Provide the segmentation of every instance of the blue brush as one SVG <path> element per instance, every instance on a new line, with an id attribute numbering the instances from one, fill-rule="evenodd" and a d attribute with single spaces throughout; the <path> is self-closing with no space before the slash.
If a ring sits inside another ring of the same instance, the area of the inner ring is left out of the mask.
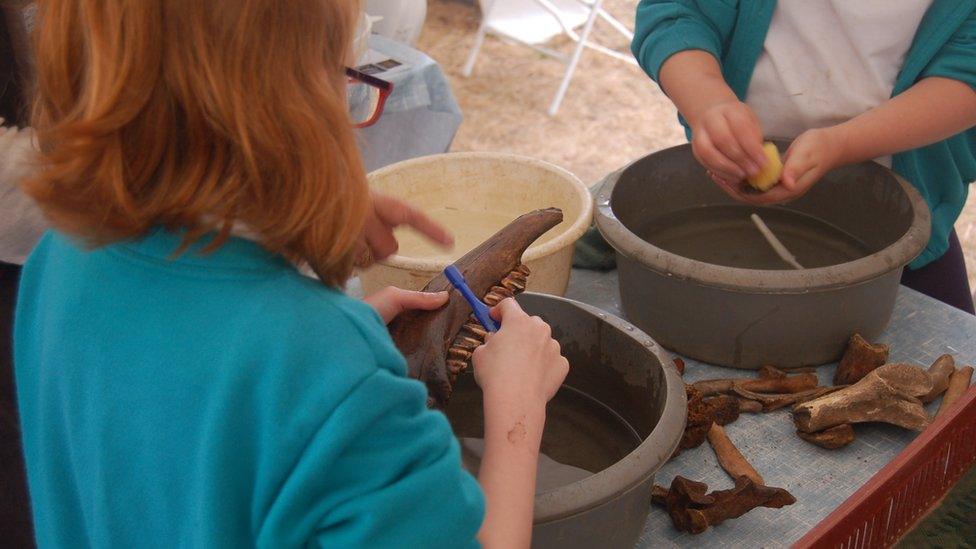
<path id="1" fill-rule="evenodd" d="M 476 297 L 468 286 L 464 277 L 461 273 L 454 265 L 450 265 L 444 271 L 445 276 L 450 282 L 461 294 L 470 305 L 476 318 L 485 329 L 489 332 L 497 332 L 500 328 L 499 324 L 491 318 L 489 307 Z"/>

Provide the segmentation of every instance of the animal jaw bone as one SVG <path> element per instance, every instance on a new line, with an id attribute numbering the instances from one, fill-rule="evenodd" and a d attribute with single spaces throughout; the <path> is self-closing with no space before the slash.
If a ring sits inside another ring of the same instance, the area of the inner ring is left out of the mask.
<path id="1" fill-rule="evenodd" d="M 475 349 L 484 343 L 487 332 L 472 314 L 455 337 L 448 350 L 447 369 L 452 387 L 458 376 L 470 366 L 471 358 Z M 504 299 L 513 297 L 525 290 L 530 270 L 524 265 L 520 265 L 503 279 L 498 286 L 494 286 L 483 299 L 488 306 L 495 306 Z"/>
<path id="2" fill-rule="evenodd" d="M 464 339 L 455 345 L 471 315 L 471 308 L 441 272 L 422 289 L 427 292 L 450 291 L 449 303 L 435 311 L 410 311 L 400 315 L 389 327 L 394 342 L 407 361 L 409 375 L 425 382 L 428 388 L 428 405 L 443 408 L 451 397 L 453 382 L 471 357 L 464 351 L 472 343 Z M 475 295 L 486 296 L 496 287 L 502 288 L 503 279 L 515 277 L 515 271 L 527 274 L 527 270 L 521 268 L 521 256 L 532 243 L 563 220 L 562 212 L 555 207 L 531 212 L 519 217 L 455 263 Z M 464 330 L 463 337 L 484 341 L 484 331 L 479 327 Z M 509 280 L 510 285 L 517 285 L 518 281 Z"/>
<path id="3" fill-rule="evenodd" d="M 913 366 L 902 364 L 888 364 L 870 372 L 861 380 L 846 388 L 798 405 L 793 408 L 793 418 L 798 430 L 808 433 L 820 431 L 839 425 L 863 422 L 883 422 L 918 431 L 922 430 L 931 422 L 919 399 L 932 391 L 932 378 L 926 371 Z"/>

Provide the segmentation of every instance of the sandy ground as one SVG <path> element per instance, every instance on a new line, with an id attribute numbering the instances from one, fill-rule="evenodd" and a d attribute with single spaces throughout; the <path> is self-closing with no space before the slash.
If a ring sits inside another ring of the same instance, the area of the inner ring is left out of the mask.
<path id="1" fill-rule="evenodd" d="M 684 142 L 684 135 L 677 121 L 674 107 L 655 84 L 637 67 L 591 51 L 585 52 L 558 117 L 549 117 L 546 112 L 564 73 L 564 65 L 527 48 L 489 37 L 486 41 L 472 76 L 464 79 L 460 72 L 472 45 L 481 16 L 476 4 L 462 0 L 430 0 L 427 22 L 418 46 L 440 63 L 451 82 L 465 118 L 453 147 L 457 151 L 481 150 L 509 152 L 535 157 L 563 166 L 591 185 L 631 160 L 655 151 Z M 971 287 L 976 288 L 976 192 L 956 227 L 967 253 Z M 606 0 L 605 8 L 632 29 L 636 0 Z M 628 42 L 602 21 L 598 21 L 594 34 L 596 41 L 628 52 Z M 556 49 L 569 52 L 571 41 L 558 39 L 551 45 Z"/>

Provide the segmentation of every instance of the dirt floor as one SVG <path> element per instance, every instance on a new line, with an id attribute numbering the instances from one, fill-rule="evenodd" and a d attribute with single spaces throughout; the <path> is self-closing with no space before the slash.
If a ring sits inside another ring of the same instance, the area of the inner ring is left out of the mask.
<path id="1" fill-rule="evenodd" d="M 510 152 L 538 158 L 557 164 L 575 173 L 588 184 L 596 183 L 607 174 L 648 153 L 684 142 L 684 136 L 671 103 L 655 84 L 637 67 L 592 51 L 585 52 L 561 109 L 556 117 L 548 116 L 547 111 L 564 72 L 564 65 L 527 48 L 490 37 L 486 40 L 472 77 L 461 77 L 461 69 L 470 51 L 481 18 L 476 2 L 461 0 L 429 0 L 427 22 L 417 47 L 438 61 L 449 78 L 465 118 L 452 149 L 458 151 L 478 150 Z M 976 287 L 976 192 L 956 227 L 967 253 L 971 286 Z M 622 51 L 629 51 L 627 40 L 602 21 L 598 21 L 594 33 L 595 40 Z M 605 8 L 632 29 L 637 0 L 605 0 Z M 569 51 L 572 43 L 567 39 L 557 39 L 550 45 L 562 51 Z"/>

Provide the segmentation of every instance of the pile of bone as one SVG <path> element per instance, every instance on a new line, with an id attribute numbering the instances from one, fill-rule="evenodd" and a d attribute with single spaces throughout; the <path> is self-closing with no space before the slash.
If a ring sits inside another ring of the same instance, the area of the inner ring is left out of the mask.
<path id="1" fill-rule="evenodd" d="M 766 487 L 763 480 L 728 438 L 722 426 L 734 422 L 741 413 L 770 412 L 791 406 L 798 437 L 828 449 L 840 448 L 854 441 L 853 423 L 883 422 L 918 431 L 924 430 L 933 420 L 923 406 L 942 396 L 942 401 L 935 416 L 943 415 L 966 391 L 974 374 L 971 366 L 957 368 L 951 355 L 942 355 L 927 369 L 902 363 L 888 363 L 889 349 L 888 345 L 872 345 L 856 333 L 851 339 L 830 386 L 821 386 L 813 369 L 793 370 L 790 374 L 771 366 L 761 367 L 756 378 L 708 379 L 686 385 L 688 412 L 685 431 L 674 457 L 684 450 L 696 447 L 708 440 L 721 466 L 735 480 L 735 488 L 707 493 L 707 485 L 676 476 L 669 489 L 655 485 L 652 501 L 666 508 L 676 528 L 691 533 L 699 533 L 725 520 L 737 517 L 758 506 L 779 508 L 794 503 L 796 499 L 783 489 Z M 683 376 L 684 362 L 676 358 L 675 365 Z"/>

